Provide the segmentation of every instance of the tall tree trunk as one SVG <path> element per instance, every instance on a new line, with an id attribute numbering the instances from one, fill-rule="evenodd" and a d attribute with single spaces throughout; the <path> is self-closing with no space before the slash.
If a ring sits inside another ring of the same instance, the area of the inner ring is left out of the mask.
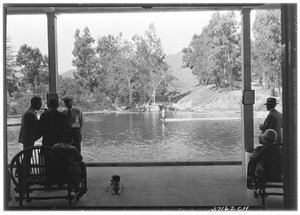
<path id="1" fill-rule="evenodd" d="M 154 104 L 156 100 L 156 91 L 160 83 L 163 78 L 163 76 L 162 76 L 154 89 L 152 95 L 153 100 Z"/>
<path id="2" fill-rule="evenodd" d="M 126 76 L 128 84 L 129 96 L 129 101 L 131 106 L 132 100 L 132 95 L 131 84 L 130 80 L 131 82 L 131 78 L 129 77 L 126 63 L 125 61 L 125 66 Z"/>
<path id="3" fill-rule="evenodd" d="M 130 104 L 132 102 L 132 98 L 131 85 L 130 81 L 128 78 L 128 82 L 129 94 L 129 98 Z"/>
<path id="4" fill-rule="evenodd" d="M 233 85 L 232 76 L 230 79 L 230 89 L 232 92 L 233 89 Z"/>
<path id="5" fill-rule="evenodd" d="M 267 80 L 266 75 L 264 72 L 263 77 L 263 82 L 262 80 L 263 85 L 263 89 L 267 89 L 267 84 L 268 86 L 267 82 L 266 78 Z"/>
<path id="6" fill-rule="evenodd" d="M 37 76 L 35 75 L 34 81 L 35 89 L 35 93 L 37 93 Z"/>
<path id="7" fill-rule="evenodd" d="M 115 102 L 115 107 L 119 107 L 118 96 L 119 95 L 115 94 L 115 100 L 114 104 Z"/>
<path id="8" fill-rule="evenodd" d="M 227 61 L 228 63 L 227 66 L 228 64 L 227 69 L 227 75 L 229 76 L 230 88 L 231 92 L 233 89 L 233 78 L 232 69 L 230 65 L 230 55 L 229 48 L 228 46 Z"/>

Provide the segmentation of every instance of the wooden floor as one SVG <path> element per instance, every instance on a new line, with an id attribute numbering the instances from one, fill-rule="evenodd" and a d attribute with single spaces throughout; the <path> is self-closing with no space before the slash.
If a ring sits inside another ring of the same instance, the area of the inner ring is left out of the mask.
<path id="1" fill-rule="evenodd" d="M 246 189 L 246 182 L 242 175 L 242 165 L 198 165 L 194 166 L 151 166 L 109 167 L 87 167 L 88 183 L 88 192 L 81 198 L 79 202 L 74 201 L 72 208 L 68 208 L 68 204 L 67 200 L 34 200 L 28 203 L 24 203 L 24 209 L 48 210 L 53 208 L 75 210 L 104 210 L 108 209 L 113 210 L 123 209 L 156 210 L 164 209 L 203 210 L 241 209 L 250 210 L 283 210 L 283 196 L 270 196 L 266 198 L 266 206 L 261 206 L 261 198 L 254 198 L 252 191 Z M 105 190 L 110 183 L 110 177 L 115 174 L 121 176 L 126 183 L 121 195 L 113 195 Z M 15 200 L 11 200 L 8 204 L 8 210 L 12 210 L 17 209 L 18 204 Z M 12 196 L 15 196 L 13 189 Z"/>

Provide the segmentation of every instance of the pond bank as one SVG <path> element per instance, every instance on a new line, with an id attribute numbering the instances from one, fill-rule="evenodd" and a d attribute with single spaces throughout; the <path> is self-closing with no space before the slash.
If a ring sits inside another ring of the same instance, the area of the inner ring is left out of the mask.
<path id="1" fill-rule="evenodd" d="M 138 111 L 90 111 L 88 112 L 83 112 L 83 114 L 89 116 L 89 115 L 100 114 L 108 115 L 111 114 L 126 114 L 141 113 Z M 20 126 L 21 124 L 21 115 L 15 115 L 13 116 L 8 116 L 7 119 L 7 126 L 9 127 L 16 126 Z M 254 118 L 264 118 L 267 116 L 268 112 L 266 111 L 254 111 Z M 179 111 L 182 112 L 189 112 L 198 113 L 209 112 L 208 110 L 202 111 Z M 215 108 L 212 112 L 218 112 Z M 234 112 L 238 113 L 240 111 L 233 111 Z M 220 109 L 220 112 L 224 112 L 223 110 L 221 111 Z M 232 111 L 228 111 L 228 112 L 232 112 Z"/>

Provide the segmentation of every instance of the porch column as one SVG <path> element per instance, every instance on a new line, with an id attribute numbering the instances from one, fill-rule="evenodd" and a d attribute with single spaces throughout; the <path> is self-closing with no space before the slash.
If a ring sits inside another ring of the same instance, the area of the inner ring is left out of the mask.
<path id="1" fill-rule="evenodd" d="M 284 208 L 290 210 L 297 210 L 297 148 L 298 150 L 297 141 L 297 4 L 281 4 L 281 19 L 282 41 L 282 76 L 283 120 L 283 169 L 284 191 Z"/>
<path id="2" fill-rule="evenodd" d="M 246 90 L 251 90 L 251 51 L 250 28 L 250 9 L 242 9 L 241 15 L 242 17 L 242 29 L 241 33 L 242 37 L 242 44 L 241 48 L 242 52 L 242 84 L 243 92 Z M 246 178 L 246 172 L 248 161 L 249 155 L 252 150 L 254 145 L 253 141 L 254 137 L 253 126 L 253 104 L 242 104 L 242 121 L 241 119 L 242 125 L 242 140 L 243 144 L 242 149 L 242 158 L 243 170 L 242 175 Z"/>
<path id="3" fill-rule="evenodd" d="M 57 19 L 55 13 L 47 13 L 47 19 L 48 39 L 48 48 L 49 68 L 49 94 L 56 94 L 57 92 L 57 78 L 58 74 L 57 67 Z"/>

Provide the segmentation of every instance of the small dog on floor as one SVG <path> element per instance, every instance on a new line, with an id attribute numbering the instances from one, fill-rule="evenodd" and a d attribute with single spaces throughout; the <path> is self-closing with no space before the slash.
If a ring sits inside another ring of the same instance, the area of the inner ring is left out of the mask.
<path id="1" fill-rule="evenodd" d="M 121 192 L 124 185 L 124 182 L 122 178 L 121 177 L 117 175 L 113 175 L 110 183 L 110 187 L 109 188 L 110 188 L 113 195 L 119 195 Z M 107 190 L 108 193 L 108 188 Z"/>

